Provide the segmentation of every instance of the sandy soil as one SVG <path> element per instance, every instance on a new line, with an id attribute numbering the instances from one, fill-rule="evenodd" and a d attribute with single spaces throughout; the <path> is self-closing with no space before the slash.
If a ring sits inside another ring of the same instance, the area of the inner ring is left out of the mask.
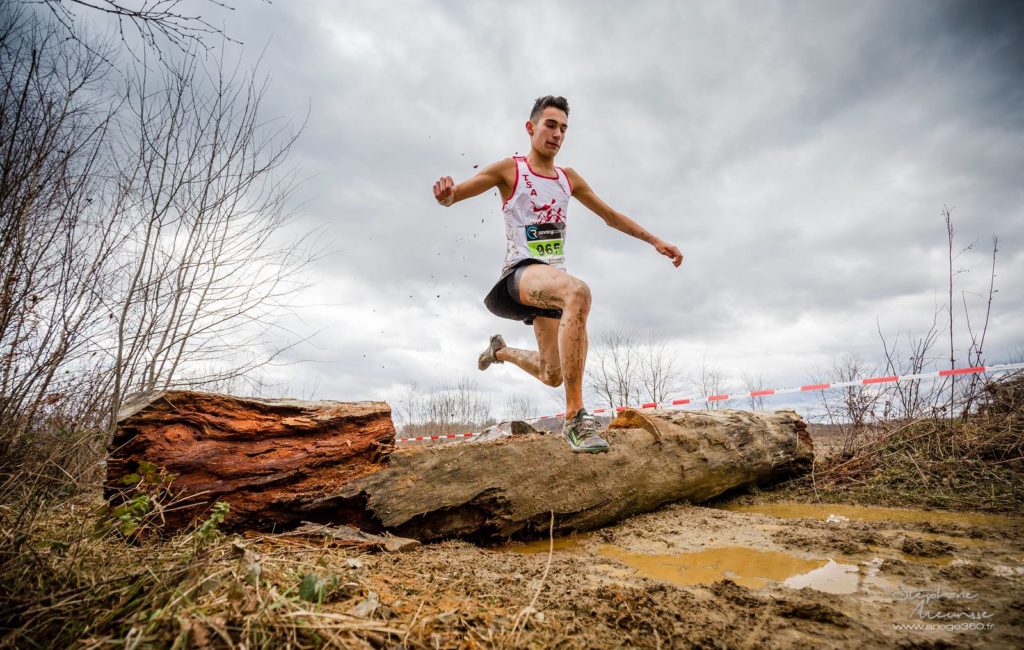
<path id="1" fill-rule="evenodd" d="M 379 595 L 378 616 L 417 630 L 433 647 L 475 647 L 512 646 L 586 648 L 641 647 L 752 648 L 831 647 L 884 648 L 1024 648 L 1024 519 L 963 514 L 822 506 L 815 512 L 786 512 L 767 505 L 783 516 L 676 504 L 587 535 L 559 540 L 549 566 L 548 541 L 484 549 L 462 541 L 430 545 L 400 555 L 364 555 L 353 584 Z M 755 510 L 760 507 L 748 496 L 727 506 Z"/>

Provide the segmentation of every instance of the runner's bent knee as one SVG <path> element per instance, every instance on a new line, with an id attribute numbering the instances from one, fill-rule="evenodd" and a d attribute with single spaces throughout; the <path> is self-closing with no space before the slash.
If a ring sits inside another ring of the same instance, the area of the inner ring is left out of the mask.
<path id="1" fill-rule="evenodd" d="M 570 286 L 569 295 L 566 301 L 567 305 L 571 301 L 576 303 L 580 308 L 588 310 L 591 304 L 591 292 L 588 285 L 581 280 L 572 277 L 572 282 Z"/>
<path id="2" fill-rule="evenodd" d="M 563 381 L 560 367 L 553 367 L 549 365 L 543 365 L 541 371 L 541 381 L 545 384 L 552 387 L 558 387 L 562 385 Z"/>

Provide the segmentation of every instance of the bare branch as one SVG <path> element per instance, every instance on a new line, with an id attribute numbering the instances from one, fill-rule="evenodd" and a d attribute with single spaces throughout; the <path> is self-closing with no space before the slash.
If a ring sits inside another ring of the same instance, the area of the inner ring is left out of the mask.
<path id="1" fill-rule="evenodd" d="M 107 17 L 113 21 L 119 38 L 132 54 L 137 56 L 131 42 L 131 33 L 138 37 L 146 48 L 154 52 L 160 60 L 164 60 L 163 47 L 168 46 L 182 53 L 190 53 L 197 49 L 209 51 L 208 37 L 214 36 L 236 43 L 222 29 L 210 23 L 198 13 L 187 13 L 179 9 L 185 0 L 138 0 L 132 3 L 113 0 L 22 0 L 27 5 L 44 5 L 72 39 L 81 43 L 87 43 L 88 39 L 83 37 L 79 12 Z M 204 0 L 210 5 L 233 12 L 234 7 L 216 0 Z M 130 30 L 130 34 L 126 33 L 126 26 Z"/>

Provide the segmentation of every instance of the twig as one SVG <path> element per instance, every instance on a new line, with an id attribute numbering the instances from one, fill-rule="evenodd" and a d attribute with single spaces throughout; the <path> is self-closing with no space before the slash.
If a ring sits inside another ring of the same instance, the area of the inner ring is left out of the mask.
<path id="1" fill-rule="evenodd" d="M 908 450 L 904 453 L 911 461 L 914 465 L 923 481 L 926 486 L 930 484 L 917 462 Z"/>
<path id="2" fill-rule="evenodd" d="M 998 465 L 1006 463 L 1024 460 L 1024 456 L 1020 456 L 1018 457 L 1012 458 L 991 463 L 993 465 Z"/>
<path id="3" fill-rule="evenodd" d="M 811 478 L 812 486 L 815 496 L 816 501 L 820 502 L 820 498 L 818 494 L 816 483 L 815 472 L 815 468 L 817 464 L 816 458 L 815 460 L 812 460 L 811 467 Z"/>
<path id="4" fill-rule="evenodd" d="M 553 557 L 553 536 L 554 514 L 552 509 L 549 528 L 549 553 L 546 567 L 537 590 L 528 606 L 524 608 L 517 614 L 512 630 L 514 635 L 513 646 L 517 648 L 519 635 L 518 628 L 523 616 L 534 611 L 534 606 L 542 590 L 551 566 Z"/>
<path id="5" fill-rule="evenodd" d="M 426 601 L 426 596 L 421 601 L 421 602 L 414 616 L 407 627 L 406 631 L 402 638 L 401 647 L 406 647 L 406 642 L 413 628 Z"/>

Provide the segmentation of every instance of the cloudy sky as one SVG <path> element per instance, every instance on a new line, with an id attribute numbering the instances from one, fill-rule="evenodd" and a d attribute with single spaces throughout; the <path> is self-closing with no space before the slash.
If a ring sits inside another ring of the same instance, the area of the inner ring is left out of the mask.
<path id="1" fill-rule="evenodd" d="M 589 331 L 645 332 L 667 340 L 687 370 L 706 360 L 741 389 L 741 373 L 761 374 L 769 388 L 803 384 L 838 355 L 854 353 L 870 364 L 882 360 L 877 326 L 893 338 L 900 329 L 921 336 L 948 300 L 944 205 L 952 209 L 957 251 L 974 243 L 955 263 L 955 332 L 963 359 L 966 300 L 974 326 L 983 318 L 993 235 L 999 236 L 995 298 L 985 351 L 989 363 L 1019 360 L 1024 351 L 1024 12 L 1021 3 L 911 1 L 897 2 L 368 2 L 291 0 L 270 4 L 237 2 L 235 11 L 222 14 L 202 3 L 205 16 L 245 43 L 243 57 L 261 60 L 269 83 L 266 116 L 309 122 L 290 159 L 304 182 L 297 229 L 319 229 L 335 251 L 312 268 L 294 329 L 316 335 L 267 376 L 292 395 L 336 399 L 393 399 L 404 383 L 433 387 L 468 377 L 500 408 L 508 394 L 524 394 L 549 411 L 558 395 L 507 364 L 479 374 L 475 358 L 492 333 L 501 332 L 512 346 L 532 346 L 532 328 L 491 316 L 481 302 L 503 264 L 504 241 L 499 197 L 488 194 L 444 210 L 434 202 L 429 188 L 441 174 L 465 181 L 476 167 L 528 149 L 524 125 L 534 97 L 563 94 L 571 104 L 570 129 L 557 163 L 576 168 L 604 200 L 684 251 L 685 263 L 678 270 L 647 245 L 610 229 L 578 203 L 570 205 L 569 270 L 589 283 L 595 297 Z"/>

